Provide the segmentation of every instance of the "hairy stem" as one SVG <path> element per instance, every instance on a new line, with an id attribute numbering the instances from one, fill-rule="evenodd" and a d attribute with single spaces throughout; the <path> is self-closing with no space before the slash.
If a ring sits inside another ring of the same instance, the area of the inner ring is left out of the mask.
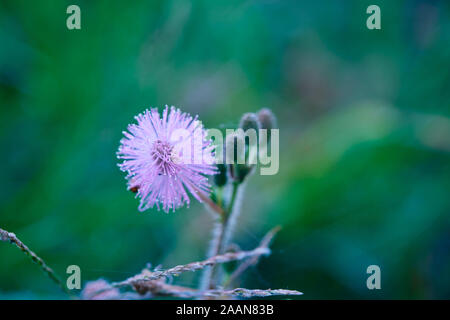
<path id="1" fill-rule="evenodd" d="M 220 217 L 216 217 L 216 221 L 214 221 L 213 234 L 209 246 L 207 257 L 210 258 L 218 255 L 220 248 L 220 243 L 223 236 L 224 230 L 223 216 L 218 216 Z M 213 273 L 213 266 L 209 266 L 204 269 L 201 279 L 200 284 L 200 290 L 204 291 L 210 289 Z"/>
<path id="2" fill-rule="evenodd" d="M 239 183 L 233 183 L 232 193 L 227 211 L 227 216 L 224 225 L 224 231 L 219 250 L 219 254 L 223 253 L 227 250 L 230 243 L 236 222 L 240 214 L 241 208 L 242 199 L 245 183 L 237 184 Z"/>
<path id="3" fill-rule="evenodd" d="M 50 278 L 54 282 L 66 293 L 70 295 L 70 293 L 55 273 L 44 261 L 43 259 L 38 256 L 26 246 L 23 242 L 19 240 L 15 234 L 7 231 L 0 228 L 0 240 L 6 242 L 16 245 L 19 249 L 32 259 L 33 262 L 37 263 L 40 267 Z"/>
<path id="4" fill-rule="evenodd" d="M 225 253 L 229 244 L 235 223 L 240 210 L 240 205 L 235 205 L 239 203 L 239 196 L 242 191 L 242 184 L 233 181 L 231 193 L 227 206 L 224 210 L 222 215 L 220 215 L 215 227 L 213 237 L 211 241 L 210 249 L 208 257 L 210 257 Z M 214 289 L 221 282 L 222 274 L 222 270 L 216 266 L 214 266 L 205 270 L 202 279 L 200 289 L 203 290 Z"/>

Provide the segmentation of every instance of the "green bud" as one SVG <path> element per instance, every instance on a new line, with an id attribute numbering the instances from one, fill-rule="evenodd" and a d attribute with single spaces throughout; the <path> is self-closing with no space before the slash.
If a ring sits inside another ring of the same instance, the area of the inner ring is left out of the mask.
<path id="1" fill-rule="evenodd" d="M 234 180 L 240 183 L 242 183 L 247 176 L 253 171 L 254 165 L 238 164 L 234 165 L 232 166 L 234 167 L 230 171 Z"/>
<path id="2" fill-rule="evenodd" d="M 225 159 L 227 164 L 237 163 L 239 158 L 241 163 L 244 156 L 246 156 L 238 152 L 238 151 L 244 144 L 244 140 L 242 135 L 235 133 L 233 134 L 227 135 L 226 139 L 225 150 L 224 149 L 225 155 Z"/>
<path id="3" fill-rule="evenodd" d="M 227 182 L 227 168 L 225 164 L 217 164 L 218 173 L 215 175 L 214 176 L 214 183 L 219 187 L 220 187 L 224 186 Z"/>
<path id="4" fill-rule="evenodd" d="M 227 137 L 226 144 L 226 163 L 228 164 L 230 176 L 232 180 L 241 183 L 251 172 L 254 166 L 252 165 L 246 164 L 246 151 L 247 147 L 245 143 L 244 138 L 241 134 L 234 134 Z M 245 151 L 243 152 L 237 152 L 239 151 Z"/>

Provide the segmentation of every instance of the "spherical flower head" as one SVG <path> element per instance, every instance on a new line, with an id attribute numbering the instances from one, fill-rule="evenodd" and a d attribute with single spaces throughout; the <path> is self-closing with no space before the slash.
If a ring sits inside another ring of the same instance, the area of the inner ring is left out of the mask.
<path id="1" fill-rule="evenodd" d="M 136 197 L 140 198 L 139 210 L 144 211 L 156 205 L 158 211 L 162 207 L 165 213 L 190 203 L 189 192 L 199 201 L 210 193 L 210 185 L 206 176 L 216 174 L 217 170 L 214 161 L 214 146 L 211 140 L 206 139 L 207 133 L 200 121 L 174 107 L 169 109 L 166 105 L 161 117 L 157 109 L 147 110 L 135 117 L 137 124 L 130 124 L 127 132 L 123 131 L 124 137 L 120 142 L 120 146 L 117 154 L 118 158 L 124 160 L 119 166 L 122 171 L 127 172 L 128 189 L 136 193 Z"/>

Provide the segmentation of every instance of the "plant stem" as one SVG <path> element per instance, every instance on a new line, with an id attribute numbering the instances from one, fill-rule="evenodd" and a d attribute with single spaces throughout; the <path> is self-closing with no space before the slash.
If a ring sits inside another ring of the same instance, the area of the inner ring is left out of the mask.
<path id="1" fill-rule="evenodd" d="M 38 264 L 41 268 L 50 278 L 54 282 L 66 293 L 70 295 L 71 294 L 64 285 L 52 269 L 47 265 L 43 259 L 38 256 L 32 251 L 20 240 L 19 240 L 15 234 L 7 231 L 0 228 L 0 240 L 2 241 L 9 242 L 15 245 L 23 252 L 32 259 L 32 261 Z"/>
<path id="2" fill-rule="evenodd" d="M 234 271 L 223 285 L 223 288 L 227 288 L 234 281 L 247 269 L 252 266 L 256 265 L 259 261 L 260 256 L 255 256 L 248 259 L 248 260 L 244 262 Z M 276 226 L 266 234 L 260 243 L 259 247 L 263 248 L 267 247 L 268 248 L 271 242 L 276 234 L 281 228 L 280 226 Z"/>
<path id="3" fill-rule="evenodd" d="M 244 185 L 233 181 L 232 187 L 232 191 L 229 203 L 226 211 L 226 215 L 224 223 L 224 229 L 221 241 L 220 243 L 219 254 L 223 253 L 227 250 L 234 226 L 237 218 L 240 212 L 240 204 L 237 203 L 238 194 L 242 191 Z"/>
<path id="4" fill-rule="evenodd" d="M 239 208 L 235 207 L 236 200 L 238 195 L 240 184 L 237 182 L 233 182 L 230 198 L 226 209 L 224 209 L 223 214 L 218 217 L 209 252 L 208 258 L 225 253 L 230 240 L 235 220 L 239 213 Z M 213 266 L 205 270 L 201 284 L 201 289 L 206 290 L 215 288 L 222 278 L 221 271 L 217 266 Z"/>
<path id="5" fill-rule="evenodd" d="M 211 239 L 207 256 L 207 259 L 217 255 L 220 249 L 220 243 L 223 236 L 224 228 L 224 222 L 223 215 L 217 216 L 215 218 L 212 238 Z M 212 286 L 213 267 L 211 266 L 205 268 L 202 274 L 202 276 L 199 289 L 203 291 L 207 290 Z"/>

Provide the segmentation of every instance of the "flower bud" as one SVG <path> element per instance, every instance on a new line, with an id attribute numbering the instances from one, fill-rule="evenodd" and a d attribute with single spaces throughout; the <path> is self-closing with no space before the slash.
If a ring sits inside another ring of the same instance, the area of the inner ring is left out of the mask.
<path id="1" fill-rule="evenodd" d="M 257 115 L 261 125 L 261 129 L 266 130 L 267 130 L 267 136 L 266 134 L 267 140 L 265 138 L 264 141 L 259 141 L 259 144 L 260 148 L 266 148 L 271 151 L 271 130 L 273 129 L 277 129 L 277 121 L 275 116 L 271 110 L 267 108 L 262 108 L 257 114 Z"/>
<path id="2" fill-rule="evenodd" d="M 235 164 L 230 170 L 230 174 L 234 180 L 240 183 L 242 183 L 247 176 L 253 171 L 254 165 L 239 164 Z"/>
<path id="3" fill-rule="evenodd" d="M 230 176 L 234 181 L 241 183 L 245 178 L 253 169 L 254 165 L 250 165 L 246 164 L 246 151 L 248 147 L 246 146 L 244 138 L 242 134 L 237 133 L 229 135 L 226 140 L 226 163 L 228 164 Z"/>
<path id="4" fill-rule="evenodd" d="M 273 129 L 277 128 L 277 121 L 275 116 L 271 110 L 267 108 L 264 108 L 259 111 L 257 115 L 262 129 L 267 129 L 269 133 L 271 129 Z"/>
<path id="5" fill-rule="evenodd" d="M 261 127 L 261 125 L 257 115 L 253 113 L 245 113 L 241 118 L 240 122 L 239 127 L 243 129 L 244 132 L 250 129 L 254 129 L 257 133 Z"/>
<path id="6" fill-rule="evenodd" d="M 214 182 L 216 186 L 220 187 L 224 186 L 227 182 L 227 168 L 225 164 L 217 164 L 218 173 L 215 175 L 214 176 Z"/>

